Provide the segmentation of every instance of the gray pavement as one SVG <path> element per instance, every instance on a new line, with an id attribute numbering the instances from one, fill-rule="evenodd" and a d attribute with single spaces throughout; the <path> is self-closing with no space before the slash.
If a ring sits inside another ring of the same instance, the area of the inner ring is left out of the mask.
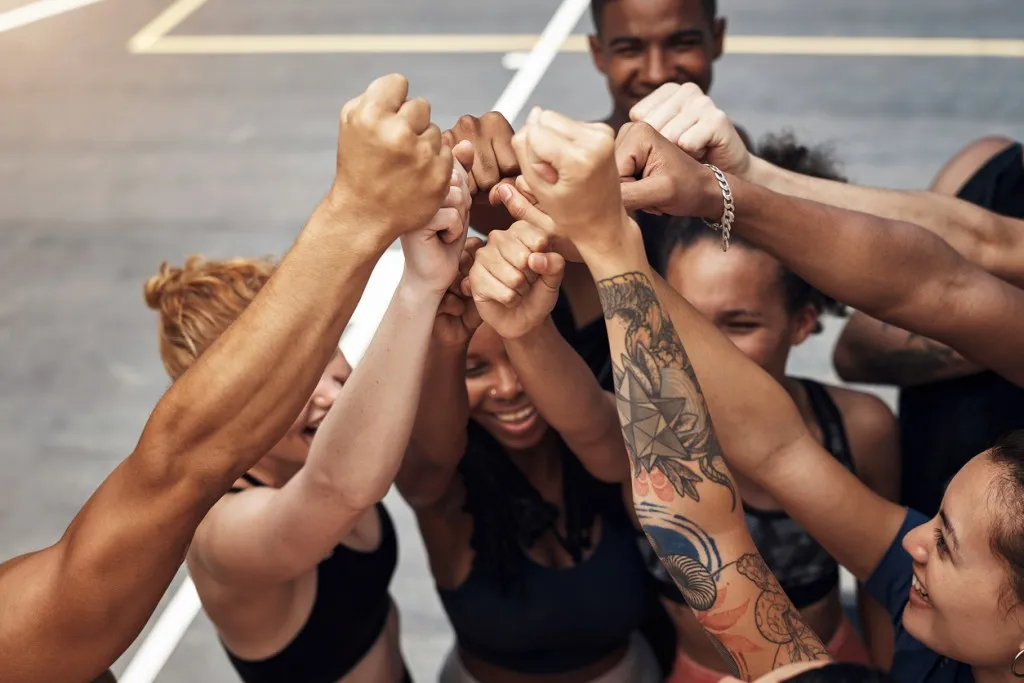
<path id="1" fill-rule="evenodd" d="M 133 55 L 125 48 L 129 38 L 167 6 L 170 0 L 107 0 L 0 35 L 0 396 L 0 557 L 5 558 L 53 543 L 104 476 L 132 449 L 151 408 L 168 383 L 157 357 L 154 315 L 142 304 L 141 283 L 164 260 L 178 262 L 194 251 L 217 257 L 277 253 L 286 248 L 331 180 L 338 108 L 376 75 L 397 70 L 409 75 L 415 94 L 430 98 L 439 124 L 491 108 L 512 75 L 496 55 L 331 54 L 301 55 Z M 852 179 L 902 189 L 924 187 L 942 162 L 970 139 L 992 132 L 1024 137 L 1024 59 L 739 56 L 737 55 L 724 57 L 716 72 L 715 99 L 755 135 L 787 127 L 809 141 L 831 141 Z M 556 6 L 548 0 L 424 3 L 408 0 L 340 3 L 326 0 L 210 0 L 172 35 L 320 33 L 540 33 Z M 1024 37 L 1024 7 L 1019 0 L 822 0 L 720 0 L 735 34 L 884 36 Z M 431 680 L 452 636 L 437 602 L 411 514 L 390 497 L 402 538 L 402 563 L 394 591 L 402 612 L 406 656 L 419 680 Z M 530 100 L 581 118 L 607 114 L 607 95 L 585 54 L 564 54 L 552 66 Z M 157 679 L 161 683 L 235 680 L 206 619 L 198 617 Z M 830 347 L 840 322 L 799 350 L 792 363 L 798 373 L 830 379 Z M 22 2 L 0 0 L 0 13 Z M 372 287 L 386 291 L 386 273 Z M 576 31 L 589 31 L 589 17 Z"/>

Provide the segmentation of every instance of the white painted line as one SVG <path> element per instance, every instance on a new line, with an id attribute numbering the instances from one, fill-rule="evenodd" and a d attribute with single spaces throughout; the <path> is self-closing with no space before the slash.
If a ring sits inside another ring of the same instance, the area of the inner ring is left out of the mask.
<path id="1" fill-rule="evenodd" d="M 495 105 L 494 110 L 503 114 L 510 122 L 514 122 L 562 47 L 590 5 L 590 0 L 563 0 L 522 66 L 512 79 Z"/>
<path id="2" fill-rule="evenodd" d="M 171 655 L 201 607 L 200 599 L 190 577 L 186 576 L 183 583 L 155 624 L 149 636 L 144 642 L 120 678 L 120 683 L 152 683 Z"/>
<path id="3" fill-rule="evenodd" d="M 177 0 L 168 7 L 159 15 L 150 22 L 131 38 L 128 45 L 131 52 L 142 52 L 156 44 L 160 39 L 175 28 L 208 1 L 206 0 Z"/>
<path id="4" fill-rule="evenodd" d="M 120 679 L 120 683 L 153 683 L 201 608 L 201 604 L 192 580 L 187 577 L 161 615 Z M 521 69 L 508 84 L 492 110 L 502 112 L 509 121 L 514 121 L 520 114 L 567 37 L 589 5 L 589 0 L 564 0 L 540 38 L 522 62 Z M 398 283 L 404 264 L 401 252 L 394 254 L 389 250 L 377 265 L 371 279 L 376 281 L 372 291 L 368 288 L 357 307 L 342 344 L 347 355 L 356 358 L 361 357 L 380 321 Z M 206 0 L 183 0 L 170 8 L 179 7 L 180 22 Z M 150 29 L 167 11 L 145 29 Z M 159 24 L 151 35 L 158 35 L 155 30 L 163 30 Z M 196 6 L 186 12 L 189 3 Z"/>
<path id="5" fill-rule="evenodd" d="M 82 7 L 102 1 L 100 0 L 36 0 L 38 1 L 4 12 L 0 14 L 0 32 L 4 32 Z"/>

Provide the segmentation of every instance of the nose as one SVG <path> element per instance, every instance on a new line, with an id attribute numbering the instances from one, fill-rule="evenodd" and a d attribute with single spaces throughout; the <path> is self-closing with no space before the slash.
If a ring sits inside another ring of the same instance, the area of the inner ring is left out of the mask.
<path id="1" fill-rule="evenodd" d="M 497 381 L 492 390 L 492 395 L 496 398 L 504 400 L 512 400 L 518 397 L 522 392 L 522 388 L 517 374 L 511 364 L 505 364 L 499 368 L 497 375 Z"/>
<path id="2" fill-rule="evenodd" d="M 926 564 L 930 553 L 930 549 L 929 542 L 933 543 L 930 524 L 926 523 L 915 528 L 908 532 L 902 540 L 902 546 L 911 556 L 916 563 L 921 564 Z"/>
<path id="3" fill-rule="evenodd" d="M 314 404 L 318 407 L 327 410 L 331 408 L 338 397 L 342 388 L 333 378 L 323 378 L 319 384 L 314 394 L 313 399 Z"/>
<path id="4" fill-rule="evenodd" d="M 672 68 L 668 61 L 666 52 L 655 46 L 648 50 L 645 54 L 644 62 L 640 74 L 642 82 L 646 85 L 656 87 L 670 81 L 672 76 Z"/>

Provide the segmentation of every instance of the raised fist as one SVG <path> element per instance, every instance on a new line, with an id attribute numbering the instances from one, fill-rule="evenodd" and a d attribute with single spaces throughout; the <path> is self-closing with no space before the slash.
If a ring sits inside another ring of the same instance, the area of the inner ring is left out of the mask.
<path id="1" fill-rule="evenodd" d="M 505 339 L 518 338 L 540 325 L 550 314 L 556 304 L 566 260 L 556 253 L 549 251 L 549 239 L 545 231 L 525 221 L 519 221 L 508 229 L 490 233 L 488 243 L 476 252 L 474 262 L 468 280 L 463 283 L 463 293 L 471 295 L 481 319 L 492 327 Z"/>
<path id="2" fill-rule="evenodd" d="M 404 76 L 394 74 L 374 80 L 363 94 L 348 102 L 341 111 L 339 130 L 336 177 L 326 204 L 333 210 L 345 212 L 349 218 L 357 218 L 375 246 L 385 247 L 403 233 L 422 227 L 436 214 L 448 192 L 453 163 L 451 149 L 442 146 L 440 129 L 430 122 L 430 105 L 423 99 L 407 100 L 408 83 Z"/>
<path id="3" fill-rule="evenodd" d="M 405 276 L 416 288 L 441 294 L 449 287 L 457 273 L 467 233 L 471 198 L 468 186 L 468 172 L 464 169 L 473 167 L 473 150 L 468 142 L 461 142 L 454 151 L 456 161 L 453 167 L 448 194 L 438 211 L 425 227 L 405 233 L 400 237 L 405 259 Z"/>
<path id="4" fill-rule="evenodd" d="M 599 251 L 613 247 L 629 219 L 622 206 L 619 184 L 621 179 L 615 165 L 615 139 L 612 129 L 603 123 L 580 123 L 555 112 L 535 109 L 531 114 L 525 127 L 512 140 L 521 165 L 523 182 L 517 181 L 520 189 L 536 198 L 538 207 L 552 219 L 555 234 L 570 240 L 581 253 L 588 247 Z"/>
<path id="5" fill-rule="evenodd" d="M 460 117 L 454 127 L 442 134 L 442 140 L 452 149 L 459 142 L 468 141 L 474 146 L 475 160 L 469 180 L 470 191 L 475 197 L 479 195 L 481 201 L 486 201 L 489 191 L 503 179 L 515 178 L 519 173 L 519 164 L 512 146 L 513 128 L 500 112 L 490 112 L 478 118 L 468 115 Z"/>
<path id="6" fill-rule="evenodd" d="M 738 132 L 727 115 L 697 86 L 692 83 L 663 85 L 632 108 L 630 112 L 631 121 L 647 123 L 664 137 L 696 159 L 719 167 L 722 171 L 744 177 L 750 169 L 751 155 Z"/>
<path id="7" fill-rule="evenodd" d="M 475 253 L 484 245 L 479 238 L 471 237 L 465 240 L 459 262 L 458 271 L 447 291 L 443 296 L 438 309 L 433 330 L 433 341 L 442 347 L 457 348 L 465 348 L 481 321 L 472 297 L 463 293 L 463 282 L 468 278 L 474 262 Z"/>

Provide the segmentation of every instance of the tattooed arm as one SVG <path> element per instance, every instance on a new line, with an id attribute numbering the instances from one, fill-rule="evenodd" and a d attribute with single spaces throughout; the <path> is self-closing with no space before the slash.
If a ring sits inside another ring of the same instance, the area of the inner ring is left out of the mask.
<path id="1" fill-rule="evenodd" d="M 824 646 L 804 622 L 758 554 L 747 528 L 735 483 L 726 466 L 699 383 L 673 323 L 658 297 L 638 226 L 625 214 L 619 193 L 611 129 L 606 126 L 578 123 L 554 113 L 534 111 L 526 127 L 513 141 L 522 164 L 525 181 L 549 217 L 549 229 L 572 242 L 596 281 L 609 336 L 619 416 L 630 464 L 636 511 L 649 540 L 734 674 L 752 680 L 786 663 L 829 659 Z M 708 620 L 729 626 L 711 631 Z M 734 390 L 746 393 L 750 388 L 739 384 Z"/>
<path id="2" fill-rule="evenodd" d="M 860 312 L 854 312 L 836 344 L 833 360 L 837 373 L 846 381 L 909 387 L 974 374 L 984 369 L 968 361 L 950 347 L 880 321 Z"/>

